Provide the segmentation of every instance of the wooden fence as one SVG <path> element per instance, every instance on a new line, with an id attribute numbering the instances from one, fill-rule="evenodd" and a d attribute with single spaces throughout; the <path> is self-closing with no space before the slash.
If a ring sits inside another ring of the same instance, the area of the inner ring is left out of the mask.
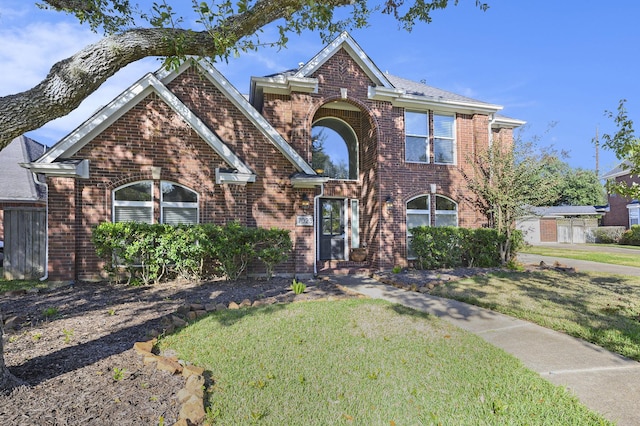
<path id="1" fill-rule="evenodd" d="M 36 279 L 44 276 L 46 265 L 46 210 L 41 208 L 4 208 L 4 259 L 3 264 L 4 278 L 9 280 L 20 279 Z"/>

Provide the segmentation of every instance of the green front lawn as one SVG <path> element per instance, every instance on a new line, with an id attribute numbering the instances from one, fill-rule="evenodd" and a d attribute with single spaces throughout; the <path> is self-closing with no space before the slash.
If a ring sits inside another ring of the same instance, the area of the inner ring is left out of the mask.
<path id="1" fill-rule="evenodd" d="M 570 248 L 563 248 L 539 246 L 526 246 L 521 252 L 526 253 L 555 257 L 590 261 L 636 267 L 640 267 L 640 251 L 637 253 L 610 253 L 598 251 L 593 251 Z M 629 246 L 625 246 L 627 249 Z"/>
<path id="2" fill-rule="evenodd" d="M 640 277 L 616 276 L 607 274 L 587 273 L 566 273 L 549 270 L 532 272 L 506 272 L 452 282 L 436 287 L 432 294 L 465 302 L 484 307 L 535 323 L 589 341 L 607 349 L 640 361 Z"/>
<path id="3" fill-rule="evenodd" d="M 172 335 L 162 338 L 159 344 L 162 349 L 176 351 L 179 357 L 206 369 L 214 384 L 208 388 L 208 420 L 219 424 L 312 425 L 342 424 L 349 425 L 485 424 L 490 425 L 523 424 L 576 425 L 609 424 L 598 415 L 588 410 L 562 388 L 554 386 L 523 366 L 520 361 L 471 334 L 426 314 L 378 300 L 354 299 L 342 301 L 283 304 L 237 310 L 217 311 Z"/>

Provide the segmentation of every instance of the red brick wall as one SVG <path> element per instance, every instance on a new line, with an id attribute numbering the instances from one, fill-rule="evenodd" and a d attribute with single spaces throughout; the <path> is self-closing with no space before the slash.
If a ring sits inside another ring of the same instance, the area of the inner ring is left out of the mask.
<path id="1" fill-rule="evenodd" d="M 627 206 L 632 200 L 629 198 L 614 194 L 608 194 L 608 202 L 611 210 L 605 214 L 602 221 L 604 226 L 622 226 L 629 227 L 629 216 Z M 635 182 L 640 184 L 640 179 L 636 177 L 632 178 L 630 175 L 626 175 L 615 178 L 616 182 L 625 182 L 628 184 Z"/>
<path id="2" fill-rule="evenodd" d="M 319 81 L 318 93 L 311 94 L 295 93 L 290 96 L 264 94 L 263 114 L 294 147 L 310 162 L 311 158 L 311 142 L 310 131 L 312 123 L 321 117 L 334 116 L 347 121 L 356 132 L 359 142 L 359 182 L 331 182 L 325 185 L 325 195 L 358 198 L 361 212 L 361 241 L 367 243 L 369 259 L 373 267 L 389 268 L 395 265 L 406 265 L 406 224 L 405 205 L 408 200 L 419 195 L 430 194 L 430 183 L 438 184 L 437 194 L 451 198 L 458 203 L 459 226 L 478 227 L 485 223 L 485 219 L 468 203 L 464 202 L 462 194 L 466 192 L 466 185 L 460 170 L 467 168 L 466 159 L 479 146 L 488 146 L 489 117 L 482 115 L 458 115 L 456 120 L 457 150 L 457 165 L 416 164 L 404 162 L 404 109 L 393 107 L 390 103 L 368 100 L 368 87 L 374 84 L 344 50 L 340 50 L 312 75 Z M 358 107 L 360 112 L 320 109 L 323 105 L 329 106 L 332 101 L 347 102 Z M 394 208 L 387 211 L 382 202 L 388 195 L 394 199 Z M 511 130 L 505 129 L 495 133 L 500 137 L 511 138 Z M 346 88 L 348 97 L 345 101 L 340 98 L 340 88 Z"/>

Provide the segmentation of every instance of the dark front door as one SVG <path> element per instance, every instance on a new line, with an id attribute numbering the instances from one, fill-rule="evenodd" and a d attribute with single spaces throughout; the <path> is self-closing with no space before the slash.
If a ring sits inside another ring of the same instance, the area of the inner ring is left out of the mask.
<path id="1" fill-rule="evenodd" d="M 320 260 L 345 260 L 345 255 L 344 251 L 345 245 L 345 223 L 344 200 L 338 199 L 321 199 L 320 208 L 319 235 L 320 233 Z"/>

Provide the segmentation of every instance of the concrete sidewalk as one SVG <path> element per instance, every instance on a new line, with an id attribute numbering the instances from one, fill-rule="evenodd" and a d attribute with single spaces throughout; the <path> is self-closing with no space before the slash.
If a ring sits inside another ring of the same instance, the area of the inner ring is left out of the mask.
<path id="1" fill-rule="evenodd" d="M 578 272 L 602 272 L 621 275 L 640 276 L 640 268 L 627 266 L 601 263 L 597 262 L 555 257 L 524 253 L 518 253 L 517 257 L 518 261 L 524 264 L 533 264 L 537 265 L 543 260 L 547 265 L 552 266 L 556 260 L 557 261 L 562 264 L 574 268 Z M 635 250 L 635 254 L 640 255 L 640 251 Z"/>
<path id="2" fill-rule="evenodd" d="M 336 282 L 352 290 L 372 298 L 382 299 L 435 315 L 461 328 L 480 336 L 488 342 L 519 358 L 526 366 L 554 384 L 563 386 L 578 397 L 582 403 L 620 425 L 640 425 L 640 363 L 623 357 L 581 340 L 538 326 L 534 324 L 461 302 L 395 288 L 366 277 L 349 275 L 332 277 Z"/>

